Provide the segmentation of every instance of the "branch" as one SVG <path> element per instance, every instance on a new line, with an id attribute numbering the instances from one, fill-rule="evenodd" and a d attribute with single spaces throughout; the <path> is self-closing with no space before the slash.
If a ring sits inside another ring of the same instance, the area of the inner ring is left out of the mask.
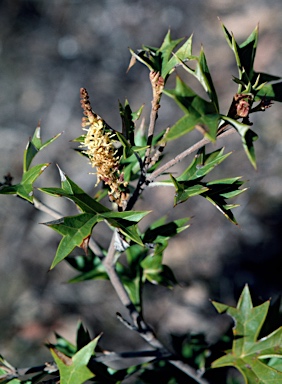
<path id="1" fill-rule="evenodd" d="M 178 155 L 173 159 L 169 161 L 155 171 L 147 178 L 146 183 L 147 184 L 151 182 L 157 177 L 176 164 L 192 153 L 198 150 L 205 145 L 210 143 L 210 139 L 204 138 L 198 142 L 193 145 Z M 220 134 L 220 138 L 227 136 L 237 131 L 233 128 L 230 128 Z"/>
<path id="2" fill-rule="evenodd" d="M 114 244 L 115 244 L 116 229 L 113 234 L 107 255 L 103 261 L 103 264 L 106 270 L 111 283 L 114 289 L 122 303 L 129 312 L 130 317 L 133 323 L 133 326 L 123 319 L 123 322 L 131 329 L 137 331 L 142 338 L 150 345 L 161 353 L 167 356 L 174 356 L 167 348 L 166 349 L 156 337 L 150 326 L 146 323 L 134 304 L 131 300 L 115 269 L 115 262 L 117 254 Z M 195 380 L 198 384 L 208 384 L 205 380 L 199 377 L 194 369 L 181 361 L 169 360 L 169 362 Z M 120 314 L 118 318 L 122 318 Z"/>
<path id="3" fill-rule="evenodd" d="M 204 138 L 199 141 L 166 163 L 162 166 L 157 169 L 148 177 L 144 176 L 142 180 L 140 178 L 137 186 L 133 194 L 129 200 L 126 209 L 127 211 L 132 209 L 139 197 L 143 192 L 149 185 L 151 183 L 159 176 L 170 168 L 177 164 L 179 162 L 183 160 L 183 159 L 207 144 L 211 143 L 210 139 Z M 218 135 L 219 138 L 222 138 L 236 132 L 237 131 L 233 128 L 226 129 L 225 125 L 219 132 Z"/>
<path id="4" fill-rule="evenodd" d="M 152 357 L 155 359 L 166 359 L 167 355 L 162 353 L 158 350 L 147 350 L 143 351 L 134 351 L 117 353 L 113 352 L 109 352 L 107 351 L 103 353 L 104 354 L 92 358 L 91 361 L 95 362 L 99 362 L 108 363 L 111 361 L 130 358 L 141 358 Z"/>
<path id="5" fill-rule="evenodd" d="M 162 93 L 164 86 L 164 79 L 161 77 L 159 72 L 151 71 L 149 75 L 153 93 L 153 98 L 151 104 L 152 104 L 150 116 L 150 121 L 148 130 L 147 143 L 148 148 L 146 150 L 144 161 L 143 163 L 144 167 L 144 171 L 146 172 L 151 161 L 150 157 L 151 149 L 155 128 L 156 122 L 158 115 L 158 111 L 160 107 L 160 101 Z"/>

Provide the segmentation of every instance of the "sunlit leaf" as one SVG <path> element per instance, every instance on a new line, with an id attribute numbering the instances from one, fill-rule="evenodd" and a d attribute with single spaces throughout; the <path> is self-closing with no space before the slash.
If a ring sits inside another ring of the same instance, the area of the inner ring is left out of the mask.
<path id="1" fill-rule="evenodd" d="M 99 337 L 97 337 L 77 352 L 71 358 L 65 355 L 61 352 L 56 349 L 51 347 L 50 350 L 60 372 L 60 384 L 83 384 L 87 380 L 95 376 L 90 370 L 87 366 L 97 344 Z"/>
<path id="2" fill-rule="evenodd" d="M 164 78 L 170 73 L 172 72 L 175 67 L 179 64 L 179 59 L 183 61 L 190 60 L 188 59 L 193 59 L 192 52 L 192 34 L 185 42 L 175 53 L 168 61 L 167 64 L 164 65 L 162 74 Z"/>
<path id="3" fill-rule="evenodd" d="M 192 58 L 192 37 L 188 38 L 188 39 L 174 54 L 173 51 L 183 40 L 182 38 L 172 41 L 170 31 L 168 31 L 160 47 L 161 48 L 157 48 L 148 46 L 143 46 L 141 50 L 136 53 L 130 49 L 131 54 L 134 59 L 138 61 L 147 66 L 150 71 L 159 72 L 162 77 L 166 81 L 168 77 L 174 70 L 175 66 L 177 66 L 180 59 L 184 61 L 188 60 Z M 131 60 L 130 68 L 136 63 Z"/>
<path id="4" fill-rule="evenodd" d="M 62 235 L 63 237 L 59 245 L 57 250 L 56 255 L 52 263 L 51 268 L 52 269 L 61 261 L 72 252 L 75 247 L 87 248 L 88 243 L 94 226 L 102 219 L 100 216 L 87 213 L 84 213 L 74 216 L 65 217 L 61 219 L 49 222 L 44 224 L 50 227 Z"/>
<path id="5" fill-rule="evenodd" d="M 21 182 L 17 184 L 11 186 L 7 185 L 4 185 L 0 187 L 0 194 L 14 194 L 30 202 L 31 203 L 33 203 L 33 185 L 36 180 L 46 168 L 51 164 L 47 163 L 44 163 L 46 164 L 39 164 L 33 167 L 24 173 L 23 174 Z"/>
<path id="6" fill-rule="evenodd" d="M 39 125 L 35 130 L 35 131 L 32 138 L 30 139 L 24 152 L 23 161 L 23 172 L 27 172 L 33 159 L 38 152 L 46 147 L 58 138 L 61 134 L 62 133 L 60 133 L 48 140 L 44 143 L 42 143 L 40 132 L 41 129 Z"/>
<path id="7" fill-rule="evenodd" d="M 258 340 L 258 336 L 266 318 L 270 303 L 268 301 L 256 307 L 253 306 L 248 286 L 245 287 L 240 297 L 236 308 L 216 302 L 212 302 L 219 313 L 226 313 L 232 317 L 235 324 L 233 330 L 234 339 L 233 340 L 232 350 L 226 352 L 226 355 L 219 358 L 212 363 L 212 368 L 218 368 L 228 366 L 232 366 L 239 370 L 243 377 L 246 384 L 260 383 L 263 384 L 277 384 L 282 382 L 282 372 L 274 367 L 268 364 L 268 359 L 273 358 L 282 358 L 282 326 L 267 336 Z"/>
<path id="8" fill-rule="evenodd" d="M 195 156 L 193 160 L 189 166 L 177 179 L 179 181 L 186 181 L 191 180 L 200 179 L 212 171 L 215 167 L 221 163 L 229 156 L 230 156 L 231 152 L 224 154 L 224 148 L 222 148 L 205 155 L 205 152 L 200 152 Z"/>

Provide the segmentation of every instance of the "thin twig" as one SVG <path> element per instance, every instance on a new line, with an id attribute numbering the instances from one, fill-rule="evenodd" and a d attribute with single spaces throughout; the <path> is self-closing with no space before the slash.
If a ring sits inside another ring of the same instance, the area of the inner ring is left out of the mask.
<path id="1" fill-rule="evenodd" d="M 91 361 L 107 363 L 111 361 L 130 358 L 142 358 L 151 357 L 161 359 L 167 359 L 168 355 L 158 350 L 148 350 L 146 351 L 134 351 L 117 353 L 113 352 L 106 352 L 99 356 L 93 357 Z"/>
<path id="2" fill-rule="evenodd" d="M 115 241 L 115 232 L 114 232 L 107 254 L 103 262 L 109 278 L 114 289 L 125 308 L 129 311 L 130 317 L 133 321 L 134 329 L 138 331 L 143 338 L 152 346 L 156 348 L 162 349 L 163 347 L 159 341 L 156 338 L 153 332 L 150 327 L 146 324 L 141 315 L 134 304 L 131 300 L 115 269 L 116 250 L 114 245 Z"/>
<path id="3" fill-rule="evenodd" d="M 155 171 L 147 178 L 146 183 L 149 183 L 173 166 L 184 159 L 184 158 L 188 156 L 192 153 L 198 150 L 205 145 L 210 143 L 211 142 L 208 138 L 204 138 L 199 141 L 178 155 L 173 159 L 169 161 Z M 233 128 L 231 128 L 227 130 L 220 134 L 219 138 L 223 138 L 225 136 L 232 134 L 237 131 Z"/>
<path id="4" fill-rule="evenodd" d="M 150 158 L 151 150 L 154 134 L 155 129 L 156 121 L 158 117 L 158 111 L 160 107 L 160 101 L 162 93 L 164 86 L 164 81 L 159 72 L 155 72 L 151 71 L 149 75 L 150 81 L 152 87 L 153 97 L 151 104 L 152 104 L 150 115 L 150 120 L 148 129 L 147 144 L 147 148 L 146 150 L 143 165 L 144 163 L 144 171 L 146 172 L 150 163 L 151 159 Z"/>
<path id="5" fill-rule="evenodd" d="M 192 378 L 199 384 L 209 384 L 207 380 L 201 377 L 197 373 L 193 368 L 179 360 L 169 360 L 170 364 L 174 365 L 177 368 L 188 375 L 188 376 Z"/>
<path id="6" fill-rule="evenodd" d="M 164 86 L 164 81 L 158 72 L 151 71 L 149 75 L 153 93 L 153 98 L 151 103 L 152 105 L 150 115 L 150 120 L 148 129 L 147 142 L 147 147 L 144 158 L 143 162 L 140 168 L 140 176 L 137 185 L 131 198 L 124 210 L 131 210 L 138 198 L 140 189 L 144 183 L 146 179 L 146 174 L 151 162 L 151 152 L 156 122 L 158 115 L 158 111 L 160 107 L 160 101 L 162 93 Z"/>
<path id="7" fill-rule="evenodd" d="M 63 215 L 59 212 L 52 208 L 48 206 L 39 200 L 35 197 L 33 197 L 33 199 L 34 207 L 39 210 L 43 212 L 48 214 L 50 216 L 56 219 L 60 219 Z"/>

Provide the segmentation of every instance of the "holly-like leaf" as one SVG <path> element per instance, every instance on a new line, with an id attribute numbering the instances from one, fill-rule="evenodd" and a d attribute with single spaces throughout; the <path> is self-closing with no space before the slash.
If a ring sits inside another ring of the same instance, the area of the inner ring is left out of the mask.
<path id="1" fill-rule="evenodd" d="M 217 113 L 219 110 L 218 99 L 209 70 L 204 52 L 203 47 L 201 47 L 200 56 L 193 56 L 190 58 L 196 61 L 196 65 L 195 69 L 190 68 L 184 60 L 176 54 L 175 56 L 179 61 L 179 62 L 186 71 L 195 77 L 200 83 L 209 97 Z"/>
<path id="2" fill-rule="evenodd" d="M 36 180 L 41 174 L 50 164 L 49 163 L 45 163 L 43 164 L 39 164 L 33 167 L 27 171 L 23 173 L 22 179 L 20 183 L 13 185 L 4 185 L 0 187 L 0 194 L 12 194 L 17 195 L 22 198 L 30 202 L 31 203 L 33 203 L 33 185 Z"/>
<path id="3" fill-rule="evenodd" d="M 172 56 L 164 66 L 163 70 L 162 75 L 164 78 L 173 71 L 175 67 L 179 64 L 179 60 L 186 61 L 194 58 L 192 55 L 192 36 L 193 38 L 192 34 L 177 51 Z"/>
<path id="4" fill-rule="evenodd" d="M 95 375 L 87 366 L 97 344 L 99 337 L 97 337 L 86 345 L 72 356 L 71 358 L 67 356 L 55 348 L 50 346 L 51 353 L 58 367 L 60 374 L 60 384 L 83 384 L 89 379 L 95 376 Z"/>
<path id="5" fill-rule="evenodd" d="M 174 70 L 180 59 L 184 61 L 188 60 L 193 59 L 192 52 L 192 36 L 179 48 L 175 54 L 173 52 L 177 45 L 178 45 L 184 40 L 181 38 L 176 40 L 172 40 L 171 37 L 170 30 L 166 35 L 160 48 L 145 46 L 140 50 L 136 53 L 130 49 L 131 54 L 135 61 L 133 62 L 131 59 L 130 69 L 135 62 L 137 60 L 148 67 L 150 71 L 159 72 L 165 82 L 168 77 Z"/>
<path id="6" fill-rule="evenodd" d="M 226 218 L 237 224 L 231 209 L 235 208 L 239 205 L 231 204 L 227 204 L 226 200 L 237 196 L 247 189 L 239 189 L 243 183 L 240 179 L 240 177 L 229 178 L 207 182 L 202 181 L 203 177 L 210 173 L 213 169 L 227 158 L 231 153 L 224 154 L 224 148 L 220 149 L 208 154 L 205 153 L 205 149 L 203 147 L 198 153 L 188 167 L 179 177 L 176 178 L 170 174 L 171 181 L 166 180 L 158 182 L 158 185 L 173 185 L 175 188 L 174 205 L 177 205 L 186 201 L 193 196 L 199 195 L 204 197 L 223 213 Z"/>
<path id="7" fill-rule="evenodd" d="M 265 98 L 275 101 L 282 101 L 282 86 L 281 77 L 254 71 L 254 63 L 258 41 L 258 26 L 256 27 L 245 41 L 240 44 L 236 42 L 234 35 L 229 32 L 225 26 L 221 23 L 224 34 L 230 47 L 234 53 L 239 75 L 239 81 L 234 80 L 239 84 L 237 93 L 245 92 L 249 92 L 253 93 L 257 100 Z"/>
<path id="8" fill-rule="evenodd" d="M 199 96 L 186 84 L 178 77 L 176 79 L 176 86 L 174 90 L 164 90 L 164 94 L 174 99 L 175 101 L 184 112 L 186 115 L 172 126 L 166 137 L 167 140 L 173 140 L 184 135 L 194 129 L 196 125 L 200 125 L 203 130 L 206 137 L 215 142 L 219 122 L 221 118 L 214 102 L 210 102 L 205 100 Z"/>
<path id="9" fill-rule="evenodd" d="M 127 99 L 125 102 L 124 107 L 120 102 L 119 104 L 119 108 L 120 114 L 122 121 L 122 132 L 123 136 L 127 139 L 131 146 L 135 146 L 134 136 L 135 126 L 134 122 L 139 119 L 142 113 L 144 106 L 143 104 L 136 112 L 132 112 L 131 108 Z"/>
<path id="10" fill-rule="evenodd" d="M 212 363 L 212 368 L 218 368 L 228 366 L 232 366 L 239 370 L 247 384 L 259 383 L 264 384 L 277 384 L 282 382 L 282 372 L 274 366 L 268 365 L 268 359 L 277 358 L 282 358 L 282 326 L 267 336 L 258 340 L 259 333 L 264 323 L 269 307 L 269 301 L 266 302 L 256 307 L 253 306 L 248 286 L 245 287 L 240 297 L 236 308 L 224 304 L 213 302 L 213 304 L 219 313 L 226 313 L 234 319 L 235 325 L 233 329 L 233 333 L 234 337 L 233 341 L 232 350 L 227 352 L 225 356 L 219 358 Z"/>
<path id="11" fill-rule="evenodd" d="M 275 101 L 282 102 L 282 82 L 280 81 L 281 82 L 268 83 L 264 85 L 262 89 L 257 92 L 256 96 L 260 99 L 266 98 L 267 99 L 271 101 Z"/>
<path id="12" fill-rule="evenodd" d="M 229 45 L 234 52 L 237 65 L 239 72 L 239 78 L 242 79 L 242 71 L 244 70 L 249 79 L 252 80 L 254 73 L 253 69 L 257 46 L 258 40 L 258 25 L 245 41 L 239 45 L 237 43 L 233 34 L 230 34 L 226 27 L 221 23 L 224 34 Z"/>
<path id="13" fill-rule="evenodd" d="M 59 168 L 60 175 L 61 179 L 61 188 L 51 187 L 53 188 L 39 188 L 39 190 L 52 196 L 59 197 L 65 197 L 74 202 L 83 212 L 88 213 L 97 214 L 95 213 L 111 212 L 108 208 L 98 202 L 86 193 L 76 184 Z"/>
<path id="14" fill-rule="evenodd" d="M 231 125 L 237 130 L 241 137 L 243 147 L 246 154 L 250 162 L 255 169 L 256 169 L 256 159 L 254 145 L 253 143 L 258 139 L 258 135 L 253 131 L 251 130 L 249 125 L 240 122 L 227 116 L 222 116 L 222 119 L 226 121 Z"/>
<path id="15" fill-rule="evenodd" d="M 229 156 L 230 156 L 231 152 L 224 154 L 224 148 L 222 148 L 207 154 L 205 152 L 205 147 L 203 147 L 196 155 L 191 163 L 188 167 L 177 179 L 178 181 L 195 180 L 197 179 L 200 180 L 209 173 L 217 166 L 221 163 Z"/>
<path id="16" fill-rule="evenodd" d="M 23 161 L 23 172 L 27 172 L 33 159 L 38 152 L 46 147 L 58 138 L 61 134 L 62 133 L 60 133 L 48 140 L 44 143 L 42 143 L 40 131 L 41 129 L 39 125 L 36 128 L 32 138 L 30 139 L 24 152 Z"/>
<path id="17" fill-rule="evenodd" d="M 87 194 L 66 175 L 63 171 L 59 169 L 61 178 L 61 188 L 40 188 L 41 191 L 56 197 L 65 197 L 73 201 L 84 213 L 99 214 L 98 221 L 106 220 L 112 226 L 119 229 L 125 236 L 141 245 L 142 245 L 142 241 L 139 235 L 135 225 L 132 225 L 132 222 L 137 222 L 150 212 L 118 212 L 112 211 Z"/>
<path id="18" fill-rule="evenodd" d="M 179 181 L 171 175 L 170 176 L 175 187 L 174 206 L 175 206 L 186 201 L 190 197 L 202 194 L 207 191 L 208 191 L 208 189 L 205 185 L 198 183 L 198 184 L 193 181 L 186 181 L 188 182 L 183 181 Z"/>
<path id="19" fill-rule="evenodd" d="M 238 224 L 231 210 L 239 206 L 238 204 L 227 204 L 226 199 L 232 198 L 237 196 L 245 191 L 247 189 L 239 189 L 243 183 L 240 179 L 240 177 L 236 177 L 234 178 L 230 178 L 212 181 L 205 184 L 207 186 L 208 190 L 201 195 L 204 197 L 210 202 L 228 219 L 233 223 Z"/>
<path id="20" fill-rule="evenodd" d="M 179 219 L 168 223 L 163 222 L 163 220 L 154 223 L 146 230 L 142 239 L 145 244 L 156 243 L 162 244 L 164 240 L 167 240 L 177 234 L 187 229 L 191 225 L 187 224 L 190 218 Z"/>
<path id="21" fill-rule="evenodd" d="M 63 237 L 59 245 L 54 259 L 52 263 L 51 268 L 52 269 L 61 261 L 70 254 L 75 247 L 80 247 L 87 251 L 87 246 L 94 226 L 102 219 L 102 217 L 88 213 L 84 213 L 74 216 L 64 217 L 61 219 L 49 222 L 44 224 L 50 227 L 62 235 Z"/>

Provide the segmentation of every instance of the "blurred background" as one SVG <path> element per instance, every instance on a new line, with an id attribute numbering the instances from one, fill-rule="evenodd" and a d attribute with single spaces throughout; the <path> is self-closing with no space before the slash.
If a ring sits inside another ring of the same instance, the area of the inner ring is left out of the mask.
<path id="1" fill-rule="evenodd" d="M 194 53 L 198 54 L 202 43 L 218 94 L 222 113 L 226 113 L 237 88 L 231 77 L 237 73 L 233 55 L 224 38 L 218 17 L 241 43 L 259 23 L 260 33 L 255 70 L 282 76 L 281 54 L 282 12 L 281 1 L 187 0 L 145 0 L 141 1 L 127 0 L 53 0 L 5 1 L 0 2 L 0 168 L 1 178 L 10 171 L 16 184 L 20 179 L 22 170 L 22 155 L 29 138 L 40 120 L 43 141 L 64 130 L 63 135 L 36 158 L 37 162 L 53 162 L 38 180 L 36 186 L 59 186 L 59 178 L 56 163 L 78 184 L 92 195 L 95 181 L 87 161 L 72 150 L 76 146 L 69 141 L 81 134 L 81 111 L 79 99 L 79 87 L 86 87 L 90 95 L 92 106 L 113 128 L 120 130 L 118 102 L 128 99 L 134 111 L 145 103 L 144 115 L 147 123 L 151 99 L 151 92 L 146 68 L 138 64 L 126 73 L 130 58 L 128 47 L 137 50 L 142 44 L 159 47 L 169 27 L 173 39 L 194 34 Z M 254 170 L 248 162 L 241 146 L 239 136 L 233 135 L 216 144 L 234 152 L 219 171 L 214 171 L 212 177 L 241 176 L 249 189 L 236 200 L 240 205 L 234 212 L 240 226 L 232 225 L 209 203 L 199 196 L 173 209 L 173 189 L 152 189 L 145 192 L 138 209 L 153 210 L 150 219 L 156 219 L 168 213 L 170 218 L 193 216 L 190 228 L 172 241 L 165 255 L 165 263 L 172 267 L 180 284 L 173 291 L 160 287 L 147 286 L 145 292 L 145 316 L 160 338 L 169 344 L 169 333 L 204 332 L 209 341 L 213 341 L 228 327 L 229 321 L 216 313 L 208 299 L 225 302 L 234 305 L 244 285 L 248 283 L 256 302 L 278 297 L 281 292 L 281 254 L 282 192 L 281 161 L 282 147 L 281 106 L 276 102 L 270 110 L 253 116 L 254 128 L 260 138 L 256 143 L 258 170 Z M 65 283 L 77 273 L 64 262 L 48 273 L 60 236 L 40 223 L 52 220 L 50 216 L 36 210 L 26 202 L 11 196 L 0 196 L 0 351 L 11 363 L 22 367 L 41 363 L 50 358 L 43 341 L 53 341 L 54 330 L 73 341 L 78 320 L 84 321 L 93 336 L 103 331 L 102 345 L 106 348 L 121 351 L 145 347 L 142 340 L 118 322 L 115 315 L 117 311 L 125 313 L 108 282 L 94 281 L 71 285 Z M 169 98 L 163 97 L 157 127 L 158 131 L 171 126 L 182 114 Z M 50 199 L 40 196 L 45 202 L 66 215 L 75 213 L 74 206 L 60 199 Z M 171 157 L 193 143 L 184 138 L 167 146 L 167 154 Z M 108 243 L 107 233 L 102 229 L 95 234 L 104 245 Z M 192 156 L 172 171 L 179 172 L 191 162 Z M 186 74 L 180 71 L 179 75 L 186 79 Z"/>

